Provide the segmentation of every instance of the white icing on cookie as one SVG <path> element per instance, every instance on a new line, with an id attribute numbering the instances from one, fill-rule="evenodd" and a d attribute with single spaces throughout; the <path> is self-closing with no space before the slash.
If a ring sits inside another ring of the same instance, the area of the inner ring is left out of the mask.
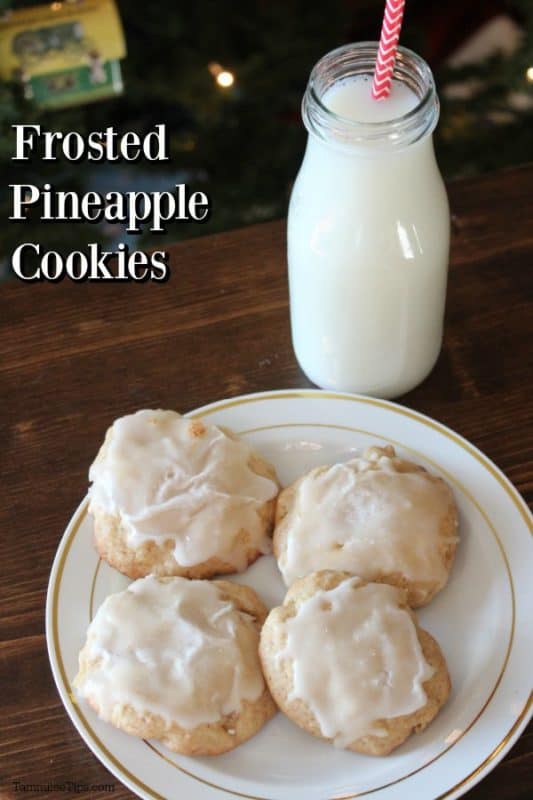
<path id="1" fill-rule="evenodd" d="M 175 412 L 143 410 L 116 420 L 108 432 L 103 446 L 90 469 L 90 512 L 99 509 L 119 517 L 127 532 L 127 543 L 133 548 L 146 541 L 173 542 L 175 560 L 184 567 L 195 565 L 217 556 L 239 569 L 246 568 L 246 550 L 255 548 L 264 553 L 270 552 L 270 539 L 265 533 L 265 526 L 258 513 L 264 504 L 277 494 L 278 488 L 274 481 L 256 474 L 248 467 L 253 452 L 245 442 L 231 438 L 216 427 L 182 417 Z M 237 533 L 245 530 L 249 537 L 247 543 Z"/>
<path id="2" fill-rule="evenodd" d="M 250 616 L 237 610 L 232 602 L 222 598 L 218 587 L 207 581 L 192 581 L 179 577 L 163 579 L 149 576 L 133 582 L 125 591 L 112 595 L 105 600 L 88 628 L 85 662 L 96 660 L 98 664 L 76 678 L 75 685 L 80 696 L 91 699 L 104 719 L 110 721 L 116 708 L 130 705 L 139 714 L 150 712 L 190 730 L 203 723 L 215 723 L 223 716 L 240 710 L 243 700 L 256 701 L 265 689 L 257 651 L 259 635 Z"/>
<path id="3" fill-rule="evenodd" d="M 447 570 L 442 555 L 442 545 L 457 540 L 456 535 L 447 538 L 439 531 L 453 501 L 447 485 L 420 471 L 398 471 L 395 458 L 385 455 L 377 448 L 370 448 L 363 457 L 329 467 L 325 471 L 314 470 L 302 479 L 296 490 L 293 505 L 283 523 L 288 529 L 286 544 L 279 554 L 279 564 L 285 583 L 289 586 L 298 578 L 317 570 L 326 569 L 352 572 L 368 581 L 385 574 L 399 573 L 409 580 L 446 582 Z"/>
<path id="4" fill-rule="evenodd" d="M 409 613 L 398 605 L 402 595 L 397 588 L 383 584 L 370 584 L 360 587 L 360 578 L 348 578 L 333 589 L 319 591 L 300 605 L 295 616 L 287 619 L 284 624 L 287 636 L 286 645 L 277 657 L 288 660 L 292 663 L 293 689 L 289 700 L 301 699 L 317 719 L 322 735 L 333 740 L 337 747 L 346 747 L 364 735 L 385 735 L 375 721 L 412 713 L 426 704 L 427 698 L 422 684 L 432 676 L 433 671 L 424 658 L 415 627 Z"/>

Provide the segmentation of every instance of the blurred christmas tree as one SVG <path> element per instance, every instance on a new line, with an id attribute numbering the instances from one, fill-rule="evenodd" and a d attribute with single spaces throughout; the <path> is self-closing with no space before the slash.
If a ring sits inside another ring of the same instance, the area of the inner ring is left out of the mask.
<path id="1" fill-rule="evenodd" d="M 107 177 L 95 172 L 95 165 L 42 164 L 16 164 L 8 160 L 13 152 L 13 122 L 38 122 L 45 128 L 86 132 L 114 125 L 119 131 L 134 130 L 142 135 L 160 122 L 166 123 L 170 142 L 171 166 L 131 164 L 115 174 L 129 183 L 127 189 L 142 188 L 149 168 L 152 188 L 171 189 L 179 169 L 181 178 L 211 195 L 215 211 L 207 225 L 170 225 L 167 241 L 230 228 L 285 215 L 289 188 L 299 166 L 306 135 L 300 120 L 300 102 L 311 66 L 324 52 L 348 41 L 378 37 L 384 0 L 309 2 L 305 0 L 230 0 L 199 0 L 189 4 L 160 0 L 143 3 L 134 0 L 118 1 L 129 51 L 123 66 L 125 89 L 122 97 L 84 106 L 54 111 L 40 111 L 21 97 L 20 90 L 12 83 L 0 87 L 0 155 L 7 183 L 42 183 L 52 176 L 55 188 L 94 188 L 100 179 L 109 181 L 105 188 L 120 188 L 109 165 Z M 477 172 L 531 159 L 533 63 L 533 4 L 531 0 L 469 5 L 470 28 L 475 30 L 474 8 L 510 13 L 522 32 L 518 47 L 508 55 L 495 55 L 479 64 L 453 68 L 445 65 L 445 47 L 435 56 L 435 32 L 443 22 L 443 5 L 413 0 L 408 3 L 402 42 L 424 55 L 435 69 L 443 109 L 436 139 L 438 157 L 446 177 Z M 8 255 L 18 241 L 35 241 L 66 252 L 98 237 L 93 226 L 41 225 L 29 219 L 25 225 L 3 225 L 0 254 Z M 161 238 L 144 234 L 143 246 L 162 247 Z M 9 215 L 9 197 L 5 191 L 1 200 L 5 219 Z M 457 13 L 466 13 L 457 2 Z M 99 230 L 105 244 L 106 230 Z M 454 3 L 444 13 L 449 17 Z"/>
<path id="2" fill-rule="evenodd" d="M 440 164 L 445 175 L 449 177 L 479 173 L 531 161 L 533 157 L 533 139 L 531 133 L 533 121 L 533 2 L 529 0 L 514 0 L 508 3 L 493 3 L 493 10 L 498 13 L 490 18 L 471 44 L 472 55 L 476 50 L 483 50 L 483 33 L 488 47 L 498 41 L 497 47 L 489 47 L 493 54 L 478 61 L 466 56 L 454 57 L 435 71 L 441 100 L 441 120 L 436 133 L 436 146 Z M 483 5 L 490 12 L 491 3 Z"/>

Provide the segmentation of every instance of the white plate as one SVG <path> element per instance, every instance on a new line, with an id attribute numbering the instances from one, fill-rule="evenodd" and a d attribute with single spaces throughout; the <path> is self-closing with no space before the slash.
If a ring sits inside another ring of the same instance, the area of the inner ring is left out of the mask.
<path id="1" fill-rule="evenodd" d="M 388 758 L 369 757 L 339 750 L 304 733 L 280 713 L 255 737 L 229 754 L 213 758 L 191 758 L 173 754 L 158 743 L 136 739 L 99 720 L 86 704 L 73 701 L 71 682 L 77 670 L 77 659 L 91 616 L 108 594 L 126 587 L 128 580 L 99 560 L 92 546 L 92 527 L 85 500 L 74 515 L 59 545 L 49 584 L 46 616 L 49 657 L 61 698 L 76 728 L 94 753 L 110 771 L 140 797 L 152 800 L 211 800 L 235 797 L 262 800 L 322 800 L 371 796 L 373 800 L 400 798 L 452 798 L 460 796 L 492 769 L 519 736 L 531 715 L 531 669 L 533 593 L 531 519 L 526 505 L 502 473 L 477 449 L 441 424 L 400 406 L 369 398 L 312 391 L 261 393 L 215 403 L 192 414 L 237 431 L 275 465 L 284 485 L 316 465 L 346 459 L 370 443 L 392 443 L 400 454 L 413 458 L 451 482 L 460 511 L 460 544 L 449 585 L 420 615 L 422 626 L 436 636 L 448 661 L 453 684 L 452 694 L 444 709 L 424 733 L 412 737 Z M 285 591 L 272 557 L 263 557 L 237 580 L 255 588 L 269 606 L 279 604 Z"/>

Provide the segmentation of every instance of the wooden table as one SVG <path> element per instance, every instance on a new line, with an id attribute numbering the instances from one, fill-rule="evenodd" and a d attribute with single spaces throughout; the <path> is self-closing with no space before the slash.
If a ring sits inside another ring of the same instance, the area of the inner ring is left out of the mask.
<path id="1" fill-rule="evenodd" d="M 0 798 L 19 798 L 12 781 L 26 784 L 71 781 L 86 784 L 115 783 L 115 792 L 85 792 L 78 796 L 119 800 L 133 796 L 99 764 L 73 728 L 59 700 L 49 668 L 44 637 L 44 607 L 47 582 L 53 556 L 68 519 L 87 488 L 87 468 L 106 429 L 115 417 L 142 407 L 166 407 L 187 410 L 211 401 L 247 392 L 309 385 L 295 362 L 289 334 L 284 222 L 276 222 L 171 246 L 172 279 L 166 284 L 6 284 L 0 288 L 0 350 L 2 501 L 1 505 Z M 500 466 L 527 499 L 533 496 L 531 449 L 532 418 L 531 319 L 527 291 L 531 287 L 533 250 L 533 166 L 453 183 L 450 188 L 454 232 L 444 348 L 432 375 L 401 402 L 440 420 L 472 441 Z M 467 796 L 515 800 L 533 796 L 533 729 L 531 725 L 505 759 Z M 70 793 L 42 791 L 31 797 L 70 797 Z"/>

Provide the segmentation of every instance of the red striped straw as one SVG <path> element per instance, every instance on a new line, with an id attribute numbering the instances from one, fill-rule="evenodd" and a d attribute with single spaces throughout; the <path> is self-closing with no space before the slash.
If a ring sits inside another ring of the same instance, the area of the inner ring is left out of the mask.
<path id="1" fill-rule="evenodd" d="M 404 12 L 405 0 L 386 0 L 386 4 L 382 26 L 377 57 L 372 86 L 372 96 L 378 100 L 387 98 L 391 90 L 392 78 Z"/>

